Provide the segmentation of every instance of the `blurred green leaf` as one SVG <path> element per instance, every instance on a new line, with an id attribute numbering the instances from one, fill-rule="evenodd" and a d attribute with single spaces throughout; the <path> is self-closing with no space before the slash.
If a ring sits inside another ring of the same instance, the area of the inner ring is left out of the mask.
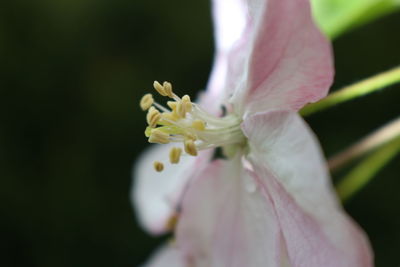
<path id="1" fill-rule="evenodd" d="M 400 0 L 312 0 L 313 13 L 317 23 L 325 33 L 332 39 L 333 39 L 353 28 L 390 13 L 400 8 Z"/>

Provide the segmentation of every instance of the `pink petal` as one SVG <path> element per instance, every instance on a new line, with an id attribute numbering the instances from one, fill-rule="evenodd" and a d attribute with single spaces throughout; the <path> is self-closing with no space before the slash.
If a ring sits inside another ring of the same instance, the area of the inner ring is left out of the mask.
<path id="1" fill-rule="evenodd" d="M 355 226 L 351 220 L 347 217 L 337 201 L 336 196 L 333 190 L 324 159 L 315 137 L 298 114 L 286 111 L 274 111 L 253 115 L 246 119 L 242 126 L 243 130 L 249 141 L 250 151 L 249 158 L 273 199 L 278 216 L 287 245 L 289 254 L 293 261 L 301 262 L 312 256 L 305 253 L 300 246 L 304 246 L 316 249 L 321 246 L 326 256 L 318 254 L 314 261 L 320 263 L 334 255 L 329 253 L 337 253 L 344 262 L 340 265 L 327 265 L 327 262 L 318 266 L 371 266 L 371 253 L 368 242 L 362 231 Z M 307 253 L 316 253 L 309 249 Z M 306 264 L 297 266 L 315 266 Z"/>
<path id="2" fill-rule="evenodd" d="M 333 63 L 330 44 L 322 35 L 313 23 L 308 0 L 234 0 L 230 1 L 222 0 L 214 0 L 214 15 L 217 45 L 217 58 L 225 58 L 225 76 L 218 79 L 225 81 L 223 88 L 218 87 L 228 98 L 233 94 L 231 99 L 237 113 L 246 112 L 251 113 L 271 109 L 283 108 L 297 110 L 307 103 L 317 101 L 326 95 L 333 78 Z M 234 13 L 230 11 L 233 5 Z M 222 59 L 215 62 L 224 62 Z M 219 91 L 215 88 L 213 92 Z M 212 80 L 217 80 L 214 76 Z"/>
<path id="3" fill-rule="evenodd" d="M 141 267 L 185 267 L 188 265 L 185 265 L 182 257 L 180 252 L 176 246 L 170 245 L 166 245 L 158 250 L 147 263 L 143 266 Z"/>
<path id="4" fill-rule="evenodd" d="M 343 211 L 338 209 L 329 211 L 326 215 L 325 221 L 322 222 L 312 214 L 305 212 L 287 192 L 272 173 L 262 166 L 256 166 L 255 171 L 265 183 L 265 188 L 271 196 L 284 238 L 291 267 L 364 267 L 373 266 L 370 250 L 366 240 L 362 232 L 344 215 Z M 324 203 L 321 203 L 321 207 L 324 207 Z"/>
<path id="5" fill-rule="evenodd" d="M 260 21 L 250 61 L 249 81 L 250 87 L 246 101 L 246 109 L 252 112 L 275 108 L 285 108 L 297 110 L 310 102 L 314 102 L 326 96 L 333 79 L 333 62 L 330 44 L 322 35 L 313 22 L 310 7 L 308 0 L 276 0 L 267 2 L 263 11 L 252 11 L 263 18 Z"/>
<path id="6" fill-rule="evenodd" d="M 179 164 L 170 164 L 168 159 L 170 150 L 173 145 L 154 145 L 147 150 L 140 158 L 134 169 L 134 184 L 131 191 L 131 198 L 138 216 L 140 222 L 145 229 L 155 234 L 159 234 L 169 230 L 167 226 L 170 219 L 176 212 L 177 206 L 186 184 L 195 171 L 203 168 L 208 162 L 212 154 L 211 150 L 201 152 L 197 157 L 187 156 L 182 156 Z M 159 173 L 154 170 L 153 163 L 156 160 L 164 163 L 164 171 Z"/>
<path id="7" fill-rule="evenodd" d="M 212 162 L 204 171 L 200 173 L 190 186 L 183 200 L 182 212 L 177 229 L 177 241 L 187 260 L 195 266 L 242 267 L 279 266 L 280 252 L 280 234 L 273 208 L 268 196 L 256 186 L 256 182 L 248 171 L 243 168 L 239 158 L 233 161 L 224 161 L 220 160 Z"/>

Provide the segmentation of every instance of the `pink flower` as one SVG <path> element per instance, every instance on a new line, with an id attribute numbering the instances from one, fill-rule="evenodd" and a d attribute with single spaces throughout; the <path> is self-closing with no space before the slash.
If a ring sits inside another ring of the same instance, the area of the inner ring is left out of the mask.
<path id="1" fill-rule="evenodd" d="M 172 112 L 156 104 L 164 113 L 152 110 L 147 114 L 150 127 L 146 131 L 150 141 L 161 143 L 183 142 L 187 154 L 194 155 L 182 157 L 180 164 L 167 166 L 163 172 L 157 173 L 152 169 L 153 160 L 166 160 L 171 144 L 151 148 L 141 159 L 135 171 L 136 181 L 132 194 L 142 225 L 154 233 L 161 233 L 170 229 L 171 218 L 178 216 L 175 245 L 169 245 L 159 251 L 147 266 L 245 267 L 274 266 L 337 267 L 346 266 L 351 267 L 372 266 L 372 257 L 368 242 L 362 231 L 346 216 L 334 193 L 324 159 L 315 137 L 297 112 L 305 104 L 319 100 L 327 94 L 333 75 L 332 59 L 330 45 L 317 29 L 312 20 L 308 0 L 213 0 L 217 52 L 213 70 L 206 93 L 202 96 L 198 105 L 193 103 L 186 97 L 180 98 L 173 94 L 170 84 L 154 85 L 161 93 L 175 99 L 175 104 L 169 103 Z M 214 147 L 222 147 L 228 159 L 211 160 Z M 146 108 L 154 101 L 148 97 L 143 104 Z M 225 106 L 226 114 L 221 116 L 220 106 Z"/>

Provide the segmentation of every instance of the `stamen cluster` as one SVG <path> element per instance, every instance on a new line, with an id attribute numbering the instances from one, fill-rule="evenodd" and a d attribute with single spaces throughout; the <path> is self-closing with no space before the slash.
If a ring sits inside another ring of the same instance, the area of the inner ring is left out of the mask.
<path id="1" fill-rule="evenodd" d="M 199 150 L 239 143 L 244 139 L 243 135 L 240 129 L 240 120 L 235 116 L 231 115 L 220 118 L 209 114 L 192 102 L 189 96 L 185 94 L 181 99 L 173 92 L 171 83 L 167 82 L 161 84 L 156 81 L 153 84 L 154 89 L 162 96 L 172 99 L 174 101 L 167 101 L 167 108 L 160 104 L 155 102 L 152 94 L 147 94 L 143 96 L 140 102 L 140 106 L 144 111 L 147 110 L 146 120 L 149 125 L 144 132 L 150 143 L 167 144 L 173 142 L 182 143 L 185 154 L 193 156 L 197 156 Z M 178 147 L 174 147 L 170 150 L 169 157 L 170 164 L 175 164 L 179 163 L 183 150 Z M 164 168 L 163 163 L 156 161 L 154 165 L 155 170 L 161 172 Z"/>

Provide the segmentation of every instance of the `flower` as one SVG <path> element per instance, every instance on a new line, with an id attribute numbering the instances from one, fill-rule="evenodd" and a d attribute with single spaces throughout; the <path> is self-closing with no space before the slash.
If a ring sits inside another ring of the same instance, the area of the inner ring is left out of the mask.
<path id="1" fill-rule="evenodd" d="M 368 242 L 362 231 L 346 216 L 334 194 L 325 162 L 315 137 L 297 112 L 305 104 L 319 100 L 326 95 L 333 78 L 333 66 L 330 45 L 313 24 L 308 0 L 213 0 L 217 51 L 214 66 L 206 93 L 201 96 L 199 104 L 192 103 L 189 96 L 179 97 L 174 94 L 171 83 L 154 83 L 154 88 L 162 95 L 174 100 L 167 103 L 169 109 L 155 102 L 150 94 L 142 98 L 141 107 L 148 110 L 146 135 L 151 142 L 164 144 L 152 148 L 141 158 L 135 170 L 136 180 L 132 195 L 142 224 L 153 233 L 161 233 L 175 228 L 176 243 L 162 248 L 147 266 L 191 266 L 202 267 L 315 266 L 372 266 L 372 257 Z M 213 159 L 213 148 L 221 147 L 227 159 Z M 167 159 L 172 163 L 164 168 L 164 163 Z M 183 149 L 173 145 L 183 143 Z"/>

